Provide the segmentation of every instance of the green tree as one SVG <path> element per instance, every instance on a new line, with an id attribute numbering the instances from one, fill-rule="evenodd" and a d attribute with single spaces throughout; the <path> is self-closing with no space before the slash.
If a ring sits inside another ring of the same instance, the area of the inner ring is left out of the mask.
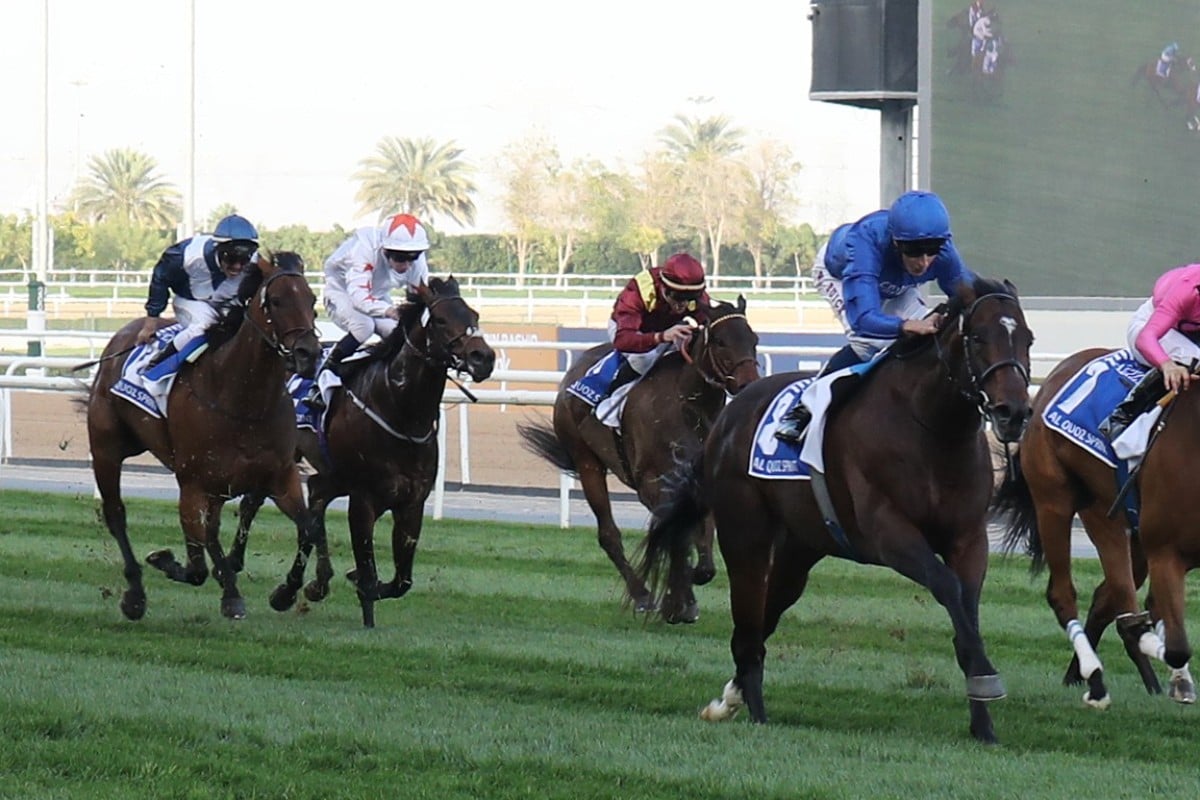
<path id="1" fill-rule="evenodd" d="M 447 217 L 463 227 L 473 224 L 476 210 L 472 195 L 478 191 L 471 177 L 475 169 L 462 159 L 463 150 L 452 141 L 439 145 L 429 138 L 417 139 L 386 137 L 377 146 L 376 154 L 360 161 L 360 169 L 352 176 L 361 184 L 355 199 L 361 203 L 363 213 L 377 212 L 380 220 L 394 213 L 410 213 L 431 224 L 440 216 Z"/>
<path id="2" fill-rule="evenodd" d="M 21 280 L 29 270 L 32 259 L 32 240 L 33 218 L 28 215 L 21 217 L 11 214 L 9 215 L 0 215 L 0 271 L 7 273 L 11 272 L 20 273 Z"/>
<path id="3" fill-rule="evenodd" d="M 84 218 L 93 222 L 110 221 L 123 221 L 158 230 L 174 230 L 180 216 L 180 196 L 173 186 L 159 175 L 156 161 L 149 156 L 130 149 L 115 149 L 91 158 L 88 165 L 88 174 L 81 178 L 68 199 L 69 207 Z"/>
<path id="4" fill-rule="evenodd" d="M 790 148 L 781 142 L 773 140 L 763 140 L 750 147 L 743 162 L 750 177 L 746 195 L 740 205 L 737 215 L 741 237 L 753 261 L 753 271 L 756 279 L 771 271 L 764 261 L 769 245 L 775 241 L 786 217 L 795 206 L 794 179 L 802 167 L 793 157 Z"/>
<path id="5" fill-rule="evenodd" d="M 561 160 L 557 150 L 544 136 L 529 135 L 506 146 L 502 154 L 503 210 L 512 231 L 512 244 L 517 264 L 517 285 L 522 285 L 524 276 L 529 270 L 539 240 L 546 239 L 545 210 L 549 201 L 549 189 L 553 176 L 561 170 Z"/>
<path id="6" fill-rule="evenodd" d="M 203 227 L 202 230 L 209 232 L 213 231 L 220 220 L 228 216 L 239 213 L 237 207 L 231 203 L 226 202 L 220 204 L 213 209 L 202 222 Z"/>
<path id="7" fill-rule="evenodd" d="M 155 230 L 120 219 L 113 219 L 99 223 L 94 227 L 93 242 L 98 263 L 121 269 L 152 269 L 164 249 L 173 243 L 174 233 Z"/>

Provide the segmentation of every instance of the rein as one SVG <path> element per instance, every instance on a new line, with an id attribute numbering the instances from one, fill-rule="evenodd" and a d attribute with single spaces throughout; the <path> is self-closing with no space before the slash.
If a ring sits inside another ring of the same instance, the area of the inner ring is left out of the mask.
<path id="1" fill-rule="evenodd" d="M 690 348 L 685 348 L 679 351 L 687 364 L 694 366 L 706 384 L 727 392 L 726 386 L 733 378 L 737 368 L 746 363 L 753 363 L 754 359 L 749 357 L 744 358 L 733 364 L 726 374 L 722 375 L 722 366 L 717 363 L 713 348 L 709 346 L 710 331 L 718 325 L 728 320 L 737 319 L 746 320 L 745 314 L 731 313 L 714 320 L 702 327 L 702 334 L 699 340 L 698 348 L 700 352 L 700 359 L 707 362 L 709 369 L 705 369 L 704 364 L 697 364 L 695 359 L 690 352 Z"/>
<path id="2" fill-rule="evenodd" d="M 981 303 L 990 299 L 1018 303 L 1017 297 L 1007 294 L 995 292 L 979 296 L 959 317 L 958 331 L 963 341 L 965 367 L 969 386 L 963 387 L 948 359 L 946 351 L 943 347 L 939 336 L 934 337 L 939 362 L 945 367 L 948 377 L 962 396 L 982 413 L 986 411 L 987 397 L 982 385 L 993 373 L 1003 368 L 1010 367 L 1014 368 L 1027 388 L 1030 383 L 1030 375 L 1028 369 L 1015 357 L 999 360 L 988 365 L 979 373 L 975 367 L 976 354 L 973 348 L 970 330 L 971 319 Z"/>
<path id="3" fill-rule="evenodd" d="M 290 277 L 305 280 L 304 274 L 293 272 L 276 272 L 266 279 L 258 293 L 259 297 L 258 305 L 265 318 L 265 327 L 256 322 L 252 315 L 247 314 L 245 318 L 274 352 L 290 363 L 294 363 L 294 347 L 287 346 L 284 342 L 291 335 L 293 345 L 302 336 L 311 332 L 314 336 L 317 332 L 315 327 L 298 327 L 290 329 L 276 337 L 272 327 L 273 323 L 268 306 L 268 290 L 271 284 L 279 278 Z"/>

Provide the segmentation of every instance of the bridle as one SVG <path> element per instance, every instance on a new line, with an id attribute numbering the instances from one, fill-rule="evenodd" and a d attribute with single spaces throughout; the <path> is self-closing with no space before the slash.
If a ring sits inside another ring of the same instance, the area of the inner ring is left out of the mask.
<path id="1" fill-rule="evenodd" d="M 465 359 L 453 349 L 462 341 L 478 335 L 478 325 L 467 325 L 460 334 L 443 343 L 432 342 L 432 337 L 427 336 L 427 347 L 423 348 L 411 339 L 406 325 L 403 332 L 405 347 L 413 352 L 418 358 L 431 367 L 449 369 L 460 375 L 467 370 Z M 436 297 L 424 306 L 432 317 L 435 307 L 442 303 L 456 300 L 466 305 L 465 301 L 459 295 L 444 297 Z M 435 348 L 441 352 L 435 352 Z"/>
<path id="2" fill-rule="evenodd" d="M 745 363 L 756 363 L 755 357 L 750 356 L 740 359 L 727 369 L 718 363 L 714 348 L 710 346 L 711 330 L 724 322 L 735 319 L 747 320 L 743 313 L 731 313 L 710 321 L 700 328 L 700 335 L 697 343 L 679 351 L 685 362 L 695 367 L 700 376 L 708 385 L 727 391 L 726 386 L 734 380 L 737 369 Z M 701 363 L 697 363 L 690 350 L 694 348 L 698 350 Z"/>
<path id="3" fill-rule="evenodd" d="M 934 337 L 939 360 L 945 368 L 950 381 L 954 383 L 960 394 L 982 412 L 986 412 L 988 400 L 984 384 L 991 375 L 1001 369 L 1010 367 L 1015 370 L 1027 389 L 1030 383 L 1029 369 L 1017 358 L 1017 353 L 1010 351 L 1010 356 L 990 363 L 980 371 L 976 366 L 978 355 L 971 332 L 972 317 L 984 301 L 991 300 L 1020 304 L 1015 296 L 999 292 L 994 292 L 979 296 L 958 318 L 958 331 L 963 341 L 965 368 L 968 383 L 965 387 L 950 364 L 945 350 L 942 346 L 940 337 Z"/>
<path id="4" fill-rule="evenodd" d="M 310 333 L 317 336 L 316 326 L 300 326 L 289 329 L 276 336 L 268 302 L 270 285 L 277 280 L 286 277 L 305 280 L 304 275 L 296 272 L 278 271 L 265 279 L 257 294 L 259 308 L 264 318 L 264 324 L 260 325 L 251 315 L 247 313 L 246 318 L 270 348 L 290 364 L 294 363 L 296 341 Z M 291 345 L 286 344 L 290 336 Z"/>

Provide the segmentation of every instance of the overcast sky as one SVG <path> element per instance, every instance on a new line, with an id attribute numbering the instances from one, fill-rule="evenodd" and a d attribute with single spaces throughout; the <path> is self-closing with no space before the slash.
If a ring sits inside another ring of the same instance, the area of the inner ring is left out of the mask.
<path id="1" fill-rule="evenodd" d="M 806 2 L 791 0 L 608 0 L 602 3 L 525 0 L 440 0 L 424 3 L 371 0 L 301 3 L 272 0 L 196 0 L 196 214 L 198 223 L 223 202 L 269 228 L 297 222 L 318 229 L 371 223 L 375 214 L 359 215 L 352 175 L 385 135 L 455 140 L 478 171 L 478 230 L 503 228 L 493 176 L 502 148 L 534 132 L 555 142 L 566 161 L 595 158 L 614 168 L 627 167 L 657 144 L 657 134 L 678 112 L 690 116 L 727 115 L 751 137 L 785 141 L 804 167 L 797 185 L 805 202 L 802 218 L 823 230 L 878 207 L 878 122 L 876 113 L 807 100 L 812 52 Z M 64 198 L 91 155 L 126 146 L 153 156 L 166 179 L 181 189 L 186 185 L 188 0 L 49 0 L 49 193 L 52 205 Z M 40 71 L 43 57 L 42 0 L 4 0 L 5 45 L 0 50 L 6 122 L 0 126 L 0 214 L 35 209 L 39 176 Z M 701 106 L 689 98 L 712 98 Z"/>

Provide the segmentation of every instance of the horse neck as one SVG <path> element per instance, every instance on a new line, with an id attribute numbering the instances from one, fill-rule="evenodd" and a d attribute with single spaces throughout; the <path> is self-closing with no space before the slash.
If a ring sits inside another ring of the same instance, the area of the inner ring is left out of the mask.
<path id="1" fill-rule="evenodd" d="M 893 359 L 894 390 L 905 398 L 913 419 L 921 426 L 947 436 L 972 435 L 977 432 L 982 422 L 978 407 L 964 392 L 965 367 L 961 336 L 948 342 L 941 339 L 908 359 Z"/>
<path id="2" fill-rule="evenodd" d="M 429 426 L 439 415 L 439 408 L 446 386 L 445 368 L 429 362 L 422 356 L 426 343 L 424 328 L 418 330 L 390 361 L 370 373 L 368 395 L 389 422 L 419 422 Z"/>
<path id="3" fill-rule="evenodd" d="M 705 347 L 697 348 L 692 362 L 684 360 L 676 379 L 676 384 L 680 402 L 684 407 L 694 410 L 703 421 L 711 422 L 724 406 L 725 392 L 721 387 L 715 386 L 707 380 L 702 366 L 708 356 Z"/>
<path id="4" fill-rule="evenodd" d="M 199 360 L 195 365 L 194 374 L 221 387 L 222 400 L 239 409 L 249 416 L 265 413 L 274 407 L 284 389 L 286 374 L 283 360 L 268 343 L 257 326 L 265 323 L 251 319 L 249 309 L 242 323 L 232 338 L 207 357 Z M 249 380 L 237 380 L 241 376 L 250 376 Z"/>

